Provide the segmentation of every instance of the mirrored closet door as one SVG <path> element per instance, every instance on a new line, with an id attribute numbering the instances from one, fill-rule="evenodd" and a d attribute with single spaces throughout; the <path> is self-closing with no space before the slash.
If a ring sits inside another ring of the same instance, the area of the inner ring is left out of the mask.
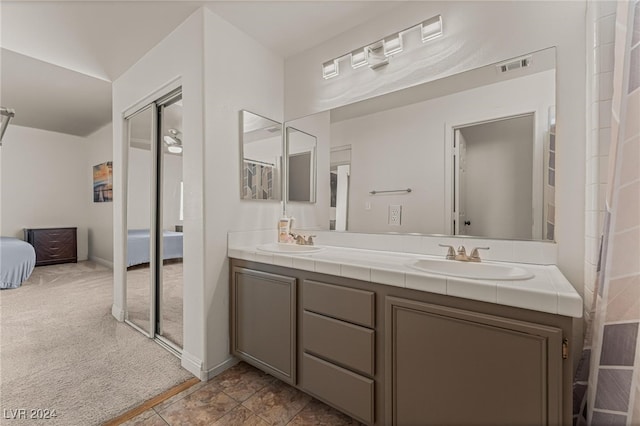
<path id="1" fill-rule="evenodd" d="M 183 217 L 182 140 L 182 94 L 178 89 L 126 118 L 128 131 L 127 242 L 127 322 L 148 336 L 157 340 L 168 349 L 179 354 L 183 345 Z"/>

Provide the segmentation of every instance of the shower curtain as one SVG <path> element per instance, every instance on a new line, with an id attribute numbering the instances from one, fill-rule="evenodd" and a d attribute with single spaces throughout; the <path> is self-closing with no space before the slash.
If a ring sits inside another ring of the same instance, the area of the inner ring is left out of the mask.
<path id="1" fill-rule="evenodd" d="M 588 326 L 582 362 L 579 366 L 574 385 L 574 425 L 640 425 L 640 352 L 638 335 L 640 322 L 640 1 L 618 1 L 616 16 L 614 86 L 611 116 L 611 138 L 608 187 L 604 222 L 593 311 L 593 322 Z"/>

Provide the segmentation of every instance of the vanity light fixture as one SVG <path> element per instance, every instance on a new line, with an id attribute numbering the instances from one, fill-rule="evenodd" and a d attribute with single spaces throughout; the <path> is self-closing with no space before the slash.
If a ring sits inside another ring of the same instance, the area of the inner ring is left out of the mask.
<path id="1" fill-rule="evenodd" d="M 394 34 L 396 35 L 389 36 L 384 39 L 383 44 L 384 55 L 388 57 L 398 53 L 402 52 L 403 48 L 402 34 L 400 33 Z"/>
<path id="2" fill-rule="evenodd" d="M 339 73 L 338 65 L 338 61 L 339 60 L 336 59 L 325 62 L 322 67 L 323 69 L 323 77 L 324 79 L 328 79 L 337 76 Z"/>
<path id="3" fill-rule="evenodd" d="M 441 15 L 436 16 L 420 23 L 422 41 L 426 42 L 436 38 L 443 34 L 442 25 L 442 19 Z"/>
<path id="4" fill-rule="evenodd" d="M 329 79 L 339 75 L 339 62 L 343 60 L 350 60 L 353 70 L 367 65 L 372 69 L 376 69 L 387 65 L 390 57 L 402 52 L 404 48 L 403 39 L 405 34 L 414 30 L 420 30 L 421 38 L 423 43 L 427 42 L 443 35 L 442 15 L 437 15 L 411 27 L 385 37 L 381 40 L 376 42 L 354 50 L 351 52 L 322 63 L 322 74 L 324 79 Z"/>
<path id="5" fill-rule="evenodd" d="M 357 49 L 351 52 L 351 63 L 353 70 L 369 64 L 369 51 L 368 47 L 363 48 Z"/>

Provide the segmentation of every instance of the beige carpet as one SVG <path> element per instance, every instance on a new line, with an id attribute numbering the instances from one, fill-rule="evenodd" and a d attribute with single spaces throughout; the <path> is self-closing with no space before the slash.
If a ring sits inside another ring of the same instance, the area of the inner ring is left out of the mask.
<path id="1" fill-rule="evenodd" d="M 181 367 L 179 360 L 167 351 L 126 324 L 117 322 L 111 315 L 112 293 L 112 274 L 110 270 L 90 262 L 35 268 L 31 278 L 18 289 L 0 291 L 0 425 L 40 424 L 53 425 L 98 425 L 140 404 L 150 398 L 193 376 Z M 15 409 L 43 409 L 56 410 L 57 418 L 50 420 L 7 420 L 3 414 Z"/>

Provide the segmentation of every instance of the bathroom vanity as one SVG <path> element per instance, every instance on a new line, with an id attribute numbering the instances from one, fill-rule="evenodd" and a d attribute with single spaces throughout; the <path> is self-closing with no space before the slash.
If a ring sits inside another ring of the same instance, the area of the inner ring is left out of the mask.
<path id="1" fill-rule="evenodd" d="M 309 255 L 266 253 L 253 247 L 229 248 L 231 278 L 231 349 L 235 356 L 292 385 L 364 423 L 372 425 L 457 424 L 571 424 L 572 400 L 573 351 L 580 349 L 580 338 L 574 336 L 574 321 L 582 312 L 582 300 L 554 265 L 517 264 L 535 277 L 518 281 L 476 280 L 429 273 L 410 267 L 413 260 L 431 258 L 424 255 L 332 247 Z"/>

